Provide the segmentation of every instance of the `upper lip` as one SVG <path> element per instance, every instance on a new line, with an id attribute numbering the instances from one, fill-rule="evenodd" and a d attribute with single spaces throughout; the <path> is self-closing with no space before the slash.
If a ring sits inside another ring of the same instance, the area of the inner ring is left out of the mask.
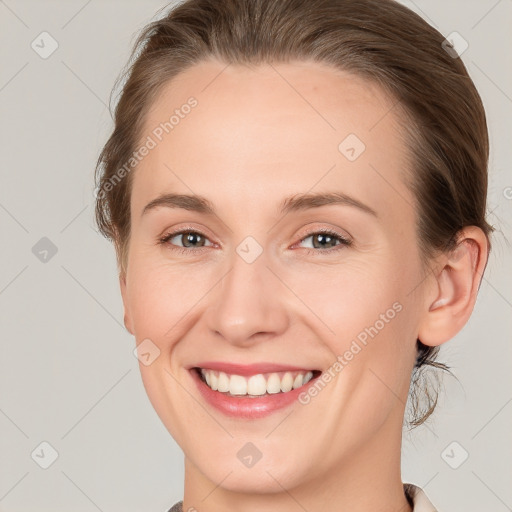
<path id="1" fill-rule="evenodd" d="M 265 362 L 250 364 L 240 364 L 212 361 L 204 361 L 191 366 L 190 369 L 195 368 L 208 369 L 220 371 L 229 374 L 248 376 L 266 373 L 290 371 L 313 371 L 313 368 L 309 368 Z"/>

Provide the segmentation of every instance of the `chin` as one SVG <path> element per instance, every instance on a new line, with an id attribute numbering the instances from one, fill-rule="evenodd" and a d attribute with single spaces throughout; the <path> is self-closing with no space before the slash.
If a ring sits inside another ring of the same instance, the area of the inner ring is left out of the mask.
<path id="1" fill-rule="evenodd" d="M 287 489 L 293 488 L 300 484 L 300 476 L 296 474 L 291 475 L 294 471 L 291 467 L 283 466 L 282 463 L 280 467 L 271 466 L 267 467 L 262 466 L 257 469 L 254 467 L 249 469 L 232 467 L 225 472 L 219 471 L 210 467 L 204 469 L 205 476 L 212 482 L 221 482 L 221 487 L 231 492 L 246 494 L 267 494 L 282 493 L 283 487 Z"/>

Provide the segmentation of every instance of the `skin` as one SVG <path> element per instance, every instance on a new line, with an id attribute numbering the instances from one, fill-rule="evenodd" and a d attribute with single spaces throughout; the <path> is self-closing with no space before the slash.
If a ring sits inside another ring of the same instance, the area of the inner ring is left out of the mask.
<path id="1" fill-rule="evenodd" d="M 411 511 L 404 495 L 400 471 L 401 432 L 417 338 L 434 347 L 450 339 L 462 328 L 471 314 L 487 256 L 487 240 L 480 228 L 468 227 L 461 234 L 458 252 L 438 255 L 428 270 L 422 265 L 417 240 L 415 199 L 404 183 L 402 172 L 409 172 L 407 154 L 392 101 L 382 90 L 360 78 L 311 61 L 244 68 L 212 60 L 193 66 L 166 85 L 148 113 L 141 140 L 193 95 L 199 103 L 138 165 L 133 176 L 131 204 L 131 232 L 126 273 L 119 274 L 127 327 L 139 344 L 148 337 L 161 352 L 151 365 L 139 367 L 150 402 L 185 455 L 184 510 L 294 511 Z M 298 403 L 257 420 L 231 419 L 204 402 L 186 368 L 204 360 L 250 363 L 268 361 L 327 371 L 364 328 L 371 326 L 397 301 L 403 308 L 306 406 Z M 350 205 L 331 204 L 280 215 L 279 202 L 293 194 L 340 191 L 375 209 L 376 217 Z M 141 214 L 146 204 L 164 192 L 204 195 L 214 206 L 216 215 L 162 206 Z M 312 246 L 318 228 L 332 229 L 353 241 L 349 247 L 332 243 L 325 248 Z M 194 240 L 186 253 L 177 252 L 186 241 L 180 235 L 165 244 L 157 243 L 164 234 L 179 229 L 195 230 L 207 237 Z M 355 161 L 349 161 L 337 147 L 352 132 L 367 146 Z M 247 263 L 235 250 L 248 235 L 254 238 L 264 251 L 253 263 Z M 236 453 L 251 441 L 263 456 L 251 469 L 243 466 Z"/>

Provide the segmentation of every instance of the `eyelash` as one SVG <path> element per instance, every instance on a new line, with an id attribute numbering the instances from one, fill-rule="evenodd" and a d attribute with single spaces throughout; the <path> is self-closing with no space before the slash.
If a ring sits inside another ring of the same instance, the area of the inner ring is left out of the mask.
<path id="1" fill-rule="evenodd" d="M 325 253 L 329 254 L 336 253 L 341 250 L 352 245 L 352 241 L 332 230 L 326 229 L 320 229 L 311 232 L 301 239 L 298 243 L 302 242 L 309 237 L 319 234 L 331 236 L 340 242 L 333 247 L 327 249 L 311 248 L 302 248 L 309 254 Z M 177 231 L 167 233 L 163 237 L 159 238 L 159 244 L 164 245 L 168 245 L 171 250 L 176 251 L 181 254 L 185 254 L 191 251 L 200 251 L 207 247 L 201 247 L 197 249 L 177 246 L 167 243 L 173 238 L 178 235 L 187 234 L 196 234 L 208 239 L 203 233 L 193 229 L 182 229 Z"/>

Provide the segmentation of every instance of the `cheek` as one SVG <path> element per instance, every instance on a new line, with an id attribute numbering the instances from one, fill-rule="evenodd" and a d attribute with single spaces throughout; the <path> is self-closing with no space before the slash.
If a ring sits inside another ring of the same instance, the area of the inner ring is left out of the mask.
<path id="1" fill-rule="evenodd" d="M 336 339 L 344 340 L 357 336 L 364 328 L 374 324 L 400 297 L 402 286 L 396 278 L 394 265 L 388 261 L 384 261 L 373 258 L 369 261 L 360 262 L 354 258 L 337 265 L 324 266 L 300 271 L 287 271 L 285 278 L 298 297 L 306 304 Z"/>
<path id="2" fill-rule="evenodd" d="M 314 272 L 296 272 L 287 276 L 295 292 L 303 301 L 314 315 L 318 331 L 325 334 L 321 338 L 331 353 L 333 362 L 341 357 L 346 377 L 355 382 L 360 374 L 366 374 L 370 369 L 383 378 L 400 386 L 404 378 L 403 372 L 410 367 L 415 348 L 416 313 L 413 296 L 410 292 L 418 275 L 418 270 L 415 265 L 406 266 L 402 260 L 388 256 L 363 262 L 354 259 L 336 267 L 320 267 Z"/>
<path id="3" fill-rule="evenodd" d="M 361 436 L 368 435 L 381 425 L 392 411 L 406 402 L 415 350 L 414 325 L 414 310 L 410 299 L 407 295 L 410 290 L 409 281 L 412 277 L 404 274 L 415 271 L 403 269 L 401 265 L 389 259 L 387 264 L 374 260 L 372 265 L 348 264 L 334 271 L 324 269 L 313 276 L 296 277 L 297 292 L 321 319 L 322 325 L 327 326 L 334 332 L 330 332 L 324 326 L 318 331 L 325 333 L 321 340 L 332 355 L 331 373 L 333 377 L 330 393 L 320 393 L 317 406 L 332 416 L 328 423 L 338 425 L 342 417 L 354 432 L 359 432 Z M 340 444 L 346 442 L 340 438 Z"/>
<path id="4" fill-rule="evenodd" d="M 137 339 L 149 337 L 151 339 L 163 341 L 177 337 L 175 331 L 179 331 L 186 322 L 187 315 L 193 314 L 194 306 L 199 304 L 205 294 L 211 286 L 205 272 L 190 266 L 180 266 L 162 262 L 152 263 L 150 259 L 140 260 L 134 259 L 130 268 L 131 272 L 128 293 L 129 303 Z"/>
<path id="5" fill-rule="evenodd" d="M 380 339 L 380 346 L 400 350 L 400 342 L 412 328 L 404 318 L 412 311 L 409 294 L 419 274 L 413 264 L 405 265 L 403 259 L 381 250 L 381 254 L 349 257 L 337 264 L 303 263 L 288 265 L 276 265 L 275 269 L 287 287 L 276 284 L 274 297 L 276 306 L 285 309 L 284 314 L 300 318 L 301 324 L 312 326 L 334 355 L 342 354 L 349 349 L 352 341 L 357 340 L 362 344 L 374 339 Z M 220 264 L 199 262 L 171 261 L 141 253 L 131 255 L 128 295 L 129 304 L 137 340 L 149 338 L 160 344 L 171 343 L 183 336 L 184 331 L 203 309 L 209 299 L 208 295 L 224 272 Z M 272 279 L 271 273 L 263 272 L 262 279 Z M 403 311 L 397 314 L 399 305 Z"/>

